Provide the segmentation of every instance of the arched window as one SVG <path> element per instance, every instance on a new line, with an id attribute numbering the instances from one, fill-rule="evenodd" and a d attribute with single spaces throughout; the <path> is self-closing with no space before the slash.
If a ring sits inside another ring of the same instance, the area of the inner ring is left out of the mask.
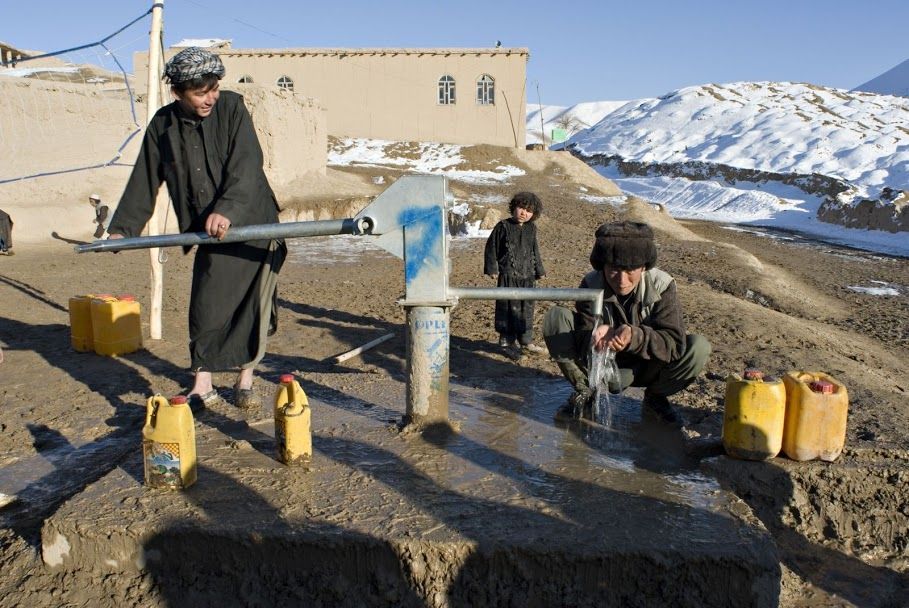
<path id="1" fill-rule="evenodd" d="M 254 82 L 252 77 L 248 75 L 243 75 L 238 79 L 238 83 L 245 84 Z"/>
<path id="2" fill-rule="evenodd" d="M 276 83 L 279 88 L 290 91 L 294 91 L 294 83 L 292 79 L 288 76 L 282 76 L 278 78 L 277 83 Z"/>
<path id="3" fill-rule="evenodd" d="M 443 75 L 438 82 L 438 103 L 442 105 L 450 105 L 455 104 L 455 79 L 449 75 Z"/>
<path id="4" fill-rule="evenodd" d="M 486 73 L 477 80 L 477 95 L 476 100 L 478 105 L 494 105 L 495 83 L 494 79 Z"/>

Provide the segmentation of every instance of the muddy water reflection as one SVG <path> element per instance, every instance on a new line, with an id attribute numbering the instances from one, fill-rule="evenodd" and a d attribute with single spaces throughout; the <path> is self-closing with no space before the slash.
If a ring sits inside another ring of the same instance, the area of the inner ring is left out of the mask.
<path id="1" fill-rule="evenodd" d="M 451 387 L 451 419 L 460 424 L 461 434 L 451 438 L 450 442 L 467 442 L 468 463 L 446 469 L 447 484 L 455 488 L 487 483 L 503 489 L 497 499 L 508 500 L 510 493 L 528 493 L 551 504 L 564 504 L 578 498 L 565 494 L 567 489 L 576 490 L 578 485 L 561 483 L 565 479 L 584 481 L 619 493 L 711 510 L 719 500 L 719 484 L 697 471 L 695 463 L 685 457 L 681 432 L 641 418 L 640 400 L 631 396 L 612 396 L 613 421 L 609 428 L 577 421 L 566 425 L 557 425 L 552 420 L 553 411 L 567 396 L 564 382 L 552 379 L 527 379 L 516 396 L 458 386 Z"/>

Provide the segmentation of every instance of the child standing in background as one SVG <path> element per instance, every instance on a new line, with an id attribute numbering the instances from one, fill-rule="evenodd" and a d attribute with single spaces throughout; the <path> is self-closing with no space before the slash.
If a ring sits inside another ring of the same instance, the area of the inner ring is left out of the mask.
<path id="1" fill-rule="evenodd" d="M 12 234 L 13 222 L 10 216 L 0 209 L 0 255 L 13 255 L 12 249 Z"/>
<path id="2" fill-rule="evenodd" d="M 543 205 L 538 196 L 530 192 L 519 192 L 510 200 L 509 207 L 511 217 L 501 221 L 492 230 L 485 247 L 484 274 L 497 278 L 497 287 L 530 288 L 535 287 L 535 281 L 544 277 L 545 273 L 538 245 L 535 221 L 541 214 Z M 542 348 L 532 343 L 533 332 L 534 300 L 496 300 L 494 324 L 499 336 L 499 346 L 512 347 L 518 341 L 523 351 L 544 352 Z"/>

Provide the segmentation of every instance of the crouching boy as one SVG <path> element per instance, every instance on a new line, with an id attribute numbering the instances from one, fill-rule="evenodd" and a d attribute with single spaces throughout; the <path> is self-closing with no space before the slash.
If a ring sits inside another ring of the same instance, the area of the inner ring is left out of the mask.
<path id="1" fill-rule="evenodd" d="M 588 387 L 588 356 L 592 344 L 598 352 L 610 347 L 615 353 L 620 376 L 611 380 L 608 387 L 611 393 L 619 393 L 629 386 L 645 387 L 643 406 L 645 411 L 668 423 L 678 424 L 679 419 L 667 398 L 688 386 L 704 368 L 711 349 L 709 342 L 701 336 L 686 333 L 675 281 L 669 274 L 655 267 L 657 256 L 652 230 L 647 224 L 634 222 L 615 222 L 601 225 L 596 231 L 590 261 L 594 270 L 583 277 L 580 288 L 604 289 L 602 323 L 595 328 L 593 302 L 578 302 L 574 312 L 560 306 L 551 308 L 544 319 L 543 333 L 549 352 L 574 390 L 568 401 L 556 412 L 556 419 L 589 415 L 595 392 Z"/>

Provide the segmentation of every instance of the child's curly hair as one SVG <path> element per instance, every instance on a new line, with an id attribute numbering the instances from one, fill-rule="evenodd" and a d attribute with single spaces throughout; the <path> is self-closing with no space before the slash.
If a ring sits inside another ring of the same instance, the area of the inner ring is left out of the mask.
<path id="1" fill-rule="evenodd" d="M 518 193 L 513 196 L 509 204 L 509 212 L 513 215 L 516 208 L 522 208 L 534 213 L 530 221 L 533 222 L 542 214 L 543 208 L 543 203 L 537 195 L 531 192 L 524 191 Z"/>

